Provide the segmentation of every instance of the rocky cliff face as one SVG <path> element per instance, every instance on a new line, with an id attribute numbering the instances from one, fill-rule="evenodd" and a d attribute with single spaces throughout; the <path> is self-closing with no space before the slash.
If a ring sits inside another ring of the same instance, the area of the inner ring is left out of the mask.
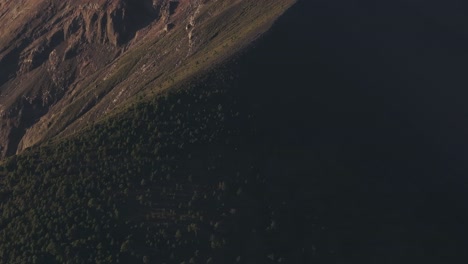
<path id="1" fill-rule="evenodd" d="M 0 136 L 0 152 L 2 157 L 12 155 L 26 148 L 58 135 L 66 135 L 119 109 L 133 100 L 142 99 L 172 87 L 230 56 L 266 31 L 274 20 L 293 4 L 295 0 L 261 0 L 257 1 L 243 0 L 46 0 L 29 1 L 23 0 L 14 1 L 0 0 L 0 36 Z"/>

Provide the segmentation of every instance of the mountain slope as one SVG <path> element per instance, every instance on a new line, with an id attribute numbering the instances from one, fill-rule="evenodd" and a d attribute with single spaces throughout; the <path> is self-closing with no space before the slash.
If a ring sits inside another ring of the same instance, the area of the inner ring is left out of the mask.
<path id="1" fill-rule="evenodd" d="M 236 85 L 230 69 L 236 62 L 231 62 L 223 69 L 213 70 L 202 79 L 190 83 L 183 89 L 171 90 L 152 99 L 134 104 L 124 111 L 90 126 L 65 139 L 56 139 L 29 149 L 4 161 L 1 170 L 0 263 L 308 263 L 319 256 L 315 243 L 323 234 L 311 212 L 312 208 L 299 206 L 303 193 L 296 193 L 292 197 L 289 188 L 292 181 L 284 179 L 279 186 L 271 178 L 270 172 L 265 170 L 260 137 L 255 130 L 257 123 L 245 98 Z"/>
<path id="2" fill-rule="evenodd" d="M 239 123 L 244 115 L 235 115 L 239 109 L 226 92 L 211 85 L 201 85 L 197 89 L 185 90 L 159 97 L 150 102 L 138 104 L 116 118 L 91 126 L 69 139 L 34 148 L 10 159 L 5 164 L 6 173 L 2 179 L 0 230 L 0 263 L 177 263 L 193 261 L 204 263 L 211 259 L 211 263 L 223 263 L 234 262 L 239 255 L 245 258 L 266 258 L 266 251 L 249 257 L 246 250 L 239 247 L 245 239 L 238 234 L 249 232 L 255 204 L 259 202 L 254 191 L 259 179 L 250 179 L 248 184 L 237 172 L 251 171 L 245 161 L 232 162 L 238 157 L 249 155 L 235 150 L 236 142 L 227 143 L 223 141 L 235 139 L 236 130 L 227 126 L 228 122 Z"/>
<path id="3" fill-rule="evenodd" d="M 2 157 L 18 153 L 31 146 L 60 134 L 71 134 L 84 125 L 93 122 L 134 100 L 158 93 L 207 69 L 238 51 L 268 29 L 274 20 L 293 4 L 295 0 L 269 1 L 223 1 L 219 0 L 191 1 L 186 0 L 132 1 L 119 0 L 107 1 L 41 1 L 0 1 L 0 22 L 5 25 L 1 31 L 3 37 L 0 43 L 0 111 L 1 115 L 0 142 Z"/>
<path id="4" fill-rule="evenodd" d="M 269 51 L 284 34 L 271 34 L 262 39 L 235 60 L 211 70 L 207 76 L 180 85 L 181 89 L 167 89 L 162 93 L 126 106 L 125 111 L 113 111 L 109 116 L 70 135 L 66 134 L 35 146 L 4 161 L 0 181 L 2 185 L 0 209 L 0 263 L 157 263 L 311 263 L 324 253 L 326 245 L 316 242 L 322 238 L 324 231 L 312 213 L 315 209 L 311 206 L 303 207 L 304 200 L 312 199 L 302 189 L 311 187 L 298 180 L 293 169 L 284 180 L 270 169 L 271 156 L 265 156 L 265 141 L 258 124 L 263 122 L 252 117 L 251 90 L 273 89 L 282 91 L 284 87 L 257 86 L 264 82 L 264 73 L 275 67 L 273 63 L 266 69 L 251 71 L 251 75 L 242 73 L 249 80 L 239 83 L 237 67 L 247 70 L 258 61 L 259 49 Z"/>

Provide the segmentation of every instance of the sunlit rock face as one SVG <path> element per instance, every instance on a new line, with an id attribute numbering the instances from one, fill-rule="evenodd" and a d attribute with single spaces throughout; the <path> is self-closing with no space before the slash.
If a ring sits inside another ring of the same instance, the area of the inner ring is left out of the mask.
<path id="1" fill-rule="evenodd" d="M 264 0 L 253 2 L 249 0 L 228 1 L 224 0 L 39 0 L 32 1 L 22 0 L 12 1 L 0 0 L 0 91 L 0 157 L 12 155 L 38 143 L 62 133 L 71 133 L 83 125 L 95 121 L 143 91 L 152 90 L 162 90 L 176 84 L 176 80 L 181 80 L 207 67 L 212 63 L 221 60 L 247 44 L 268 28 L 271 23 L 295 1 L 291 0 L 270 1 Z M 199 56 L 197 66 L 188 68 L 195 56 Z M 260 11 L 265 8 L 272 11 Z M 201 63 L 200 58 L 207 61 Z"/>

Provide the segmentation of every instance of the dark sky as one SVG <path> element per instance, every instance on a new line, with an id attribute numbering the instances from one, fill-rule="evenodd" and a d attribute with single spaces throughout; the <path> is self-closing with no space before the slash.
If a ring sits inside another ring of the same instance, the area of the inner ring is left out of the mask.
<path id="1" fill-rule="evenodd" d="M 468 183 L 468 31 L 468 4 L 462 1 L 394 0 L 390 1 L 350 0 L 305 0 L 280 21 L 265 43 L 274 42 L 274 46 L 265 44 L 258 46 L 257 63 L 247 70 L 255 70 L 259 81 L 255 84 L 257 95 L 250 95 L 262 118 L 268 154 L 293 152 L 302 154 L 278 154 L 277 160 L 302 160 L 303 175 L 317 173 L 307 166 L 319 160 L 322 165 L 327 163 L 331 172 L 322 174 L 318 184 L 323 193 L 322 214 L 330 230 L 328 247 L 336 253 L 332 263 L 454 263 L 467 257 Z M 291 164 L 281 169 L 277 162 L 270 171 L 291 170 Z"/>

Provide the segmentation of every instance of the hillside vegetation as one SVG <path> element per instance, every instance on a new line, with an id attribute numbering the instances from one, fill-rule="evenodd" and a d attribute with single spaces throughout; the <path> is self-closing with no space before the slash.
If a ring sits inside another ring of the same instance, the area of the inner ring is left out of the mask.
<path id="1" fill-rule="evenodd" d="M 311 157 L 300 149 L 296 152 L 293 147 L 278 148 L 269 141 L 286 142 L 288 137 L 276 138 L 284 131 L 276 128 L 291 126 L 284 118 L 302 118 L 284 110 L 297 110 L 284 95 L 284 88 L 300 83 L 292 74 L 262 58 L 274 58 L 271 47 L 278 47 L 283 36 L 273 32 L 239 54 L 235 60 L 226 60 L 269 28 L 271 24 L 293 1 L 278 4 L 268 1 L 202 1 L 209 4 L 200 11 L 198 34 L 206 42 L 190 42 L 198 51 L 180 61 L 176 53 L 159 51 L 174 50 L 174 45 L 188 30 L 179 24 L 168 30 L 165 38 L 148 38 L 123 54 L 108 68 L 95 72 L 66 97 L 49 108 L 36 125 L 27 129 L 26 134 L 32 135 L 21 153 L 2 161 L 0 170 L 0 263 L 289 263 L 311 263 L 328 254 L 327 243 L 323 243 L 326 231 L 317 212 L 321 201 L 315 199 L 319 185 L 313 185 L 319 177 L 311 174 L 309 169 L 318 167 L 312 162 L 300 163 Z M 219 23 L 227 26 L 211 36 Z M 162 64 L 150 64 L 154 58 L 161 58 Z M 283 156 L 288 157 L 277 164 L 271 164 Z M 268 78 L 273 72 L 276 78 Z"/>
<path id="2" fill-rule="evenodd" d="M 0 252 L 2 263 L 278 263 L 293 263 L 305 253 L 298 250 L 304 246 L 301 241 L 294 241 L 298 234 L 291 232 L 294 216 L 289 215 L 289 201 L 283 190 L 270 191 L 266 183 L 267 176 L 257 168 L 261 158 L 255 150 L 253 118 L 241 99 L 229 90 L 229 75 L 215 73 L 199 85 L 191 85 L 134 105 L 125 112 L 89 127 L 74 135 L 29 150 L 4 162 L 1 193 Z M 310 230 L 301 230 L 304 234 L 317 231 L 311 224 Z"/>

